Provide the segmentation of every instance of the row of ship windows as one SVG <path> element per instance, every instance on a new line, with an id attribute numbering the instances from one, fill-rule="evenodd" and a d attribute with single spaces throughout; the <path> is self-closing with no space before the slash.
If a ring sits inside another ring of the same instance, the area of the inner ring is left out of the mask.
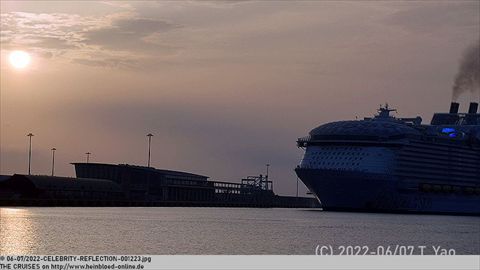
<path id="1" fill-rule="evenodd" d="M 312 157 L 312 159 L 317 160 L 328 160 L 326 159 L 335 160 L 363 160 L 363 157 L 334 157 L 330 156 L 324 157 L 314 156 L 316 157 Z"/>
<path id="2" fill-rule="evenodd" d="M 339 166 L 346 166 L 344 165 L 351 166 L 359 166 L 360 164 L 361 163 L 356 163 L 334 162 L 311 162 L 310 165 L 318 165 Z"/>
<path id="3" fill-rule="evenodd" d="M 457 186 L 445 185 L 425 184 L 421 184 L 420 183 L 419 188 L 422 192 L 429 193 L 449 193 L 460 194 L 462 193 L 468 195 L 480 195 L 480 187 L 473 187 Z"/>
<path id="4" fill-rule="evenodd" d="M 359 156 L 367 156 L 371 155 L 369 153 L 361 152 L 356 153 L 354 152 L 349 152 L 331 151 L 324 151 L 320 152 L 314 152 L 311 154 L 316 155 L 338 155 Z"/>
<path id="5" fill-rule="evenodd" d="M 322 168 L 328 169 L 334 171 L 353 171 L 368 172 L 368 169 L 359 169 L 357 166 L 356 168 L 350 167 L 324 167 Z M 303 168 L 312 169 L 317 169 L 320 167 L 316 166 L 310 166 L 306 165 L 308 166 L 303 166 Z"/>
<path id="6" fill-rule="evenodd" d="M 343 150 L 360 151 L 364 149 L 361 147 L 337 147 L 333 146 L 331 147 L 321 147 L 322 150 L 337 150 L 341 149 Z"/>

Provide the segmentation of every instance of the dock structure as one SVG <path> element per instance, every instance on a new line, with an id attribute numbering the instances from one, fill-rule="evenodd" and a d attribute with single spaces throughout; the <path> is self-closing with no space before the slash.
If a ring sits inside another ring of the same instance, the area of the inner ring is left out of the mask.
<path id="1" fill-rule="evenodd" d="M 151 167 L 137 166 L 125 164 L 116 164 L 88 163 L 74 163 L 77 178 L 27 175 L 16 174 L 9 177 L 3 177 L 0 183 L 0 206 L 22 205 L 27 206 L 194 206 L 217 207 L 279 207 L 312 208 L 321 206 L 315 198 L 304 198 L 275 195 L 268 180 L 263 175 L 244 178 L 241 183 L 234 183 L 208 180 L 209 177 L 186 172 L 156 169 Z"/>

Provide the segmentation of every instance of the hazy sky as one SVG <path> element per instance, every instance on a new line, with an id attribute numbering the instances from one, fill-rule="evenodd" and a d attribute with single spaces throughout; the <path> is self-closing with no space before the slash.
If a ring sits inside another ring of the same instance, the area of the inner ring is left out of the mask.
<path id="1" fill-rule="evenodd" d="M 270 163 L 276 192 L 294 195 L 296 179 L 293 170 L 304 152 L 296 147 L 296 139 L 322 123 L 372 115 L 380 103 L 388 102 L 399 110 L 401 117 L 421 115 L 426 123 L 435 111 L 448 111 L 452 84 L 463 50 L 480 38 L 480 1 L 367 2 L 313 1 L 241 1 L 81 2 L 1 1 L 1 43 L 0 174 L 27 173 L 28 132 L 34 133 L 32 170 L 33 174 L 47 174 L 50 170 L 52 147 L 56 147 L 56 171 L 58 175 L 74 176 L 73 167 L 68 163 L 85 160 L 85 152 L 90 151 L 92 162 L 147 164 L 147 133 L 152 132 L 152 165 L 158 168 L 179 169 L 210 176 L 212 180 L 237 181 L 244 176 L 264 173 L 266 163 Z M 7 59 L 12 50 L 24 50 L 32 55 L 31 64 L 23 70 L 14 69 Z M 460 101 L 470 100 L 468 95 Z"/>

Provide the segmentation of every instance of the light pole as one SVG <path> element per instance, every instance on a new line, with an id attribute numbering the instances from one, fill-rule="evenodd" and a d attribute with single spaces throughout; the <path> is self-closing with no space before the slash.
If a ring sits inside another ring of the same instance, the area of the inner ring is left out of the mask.
<path id="1" fill-rule="evenodd" d="M 51 176 L 54 176 L 54 172 L 55 160 L 55 152 L 57 149 L 55 148 L 53 148 L 51 149 L 52 153 L 52 163 Z"/>
<path id="2" fill-rule="evenodd" d="M 266 164 L 266 179 L 265 177 L 266 181 L 265 182 L 266 190 L 268 190 L 268 184 L 269 172 L 269 168 L 270 164 Z"/>
<path id="3" fill-rule="evenodd" d="M 88 165 L 89 161 L 89 156 L 92 154 L 89 152 L 84 153 L 86 154 L 86 162 Z"/>
<path id="4" fill-rule="evenodd" d="M 154 135 L 150 133 L 146 135 L 148 138 L 148 158 L 147 167 L 150 167 L 151 151 L 151 139 L 153 136 Z"/>
<path id="5" fill-rule="evenodd" d="M 32 148 L 32 137 L 35 136 L 31 133 L 30 132 L 27 136 L 29 137 L 29 154 L 28 171 L 28 175 L 32 174 L 31 173 L 31 164 Z"/>

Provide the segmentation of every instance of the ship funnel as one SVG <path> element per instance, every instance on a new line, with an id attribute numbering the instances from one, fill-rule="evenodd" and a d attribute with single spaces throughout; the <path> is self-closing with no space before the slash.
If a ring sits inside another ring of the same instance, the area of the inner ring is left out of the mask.
<path id="1" fill-rule="evenodd" d="M 477 113 L 479 104 L 475 102 L 471 102 L 470 104 L 468 113 L 471 114 L 475 114 Z"/>
<path id="2" fill-rule="evenodd" d="M 455 114 L 457 114 L 459 110 L 459 103 L 455 102 L 451 102 L 450 111 L 450 113 Z"/>

